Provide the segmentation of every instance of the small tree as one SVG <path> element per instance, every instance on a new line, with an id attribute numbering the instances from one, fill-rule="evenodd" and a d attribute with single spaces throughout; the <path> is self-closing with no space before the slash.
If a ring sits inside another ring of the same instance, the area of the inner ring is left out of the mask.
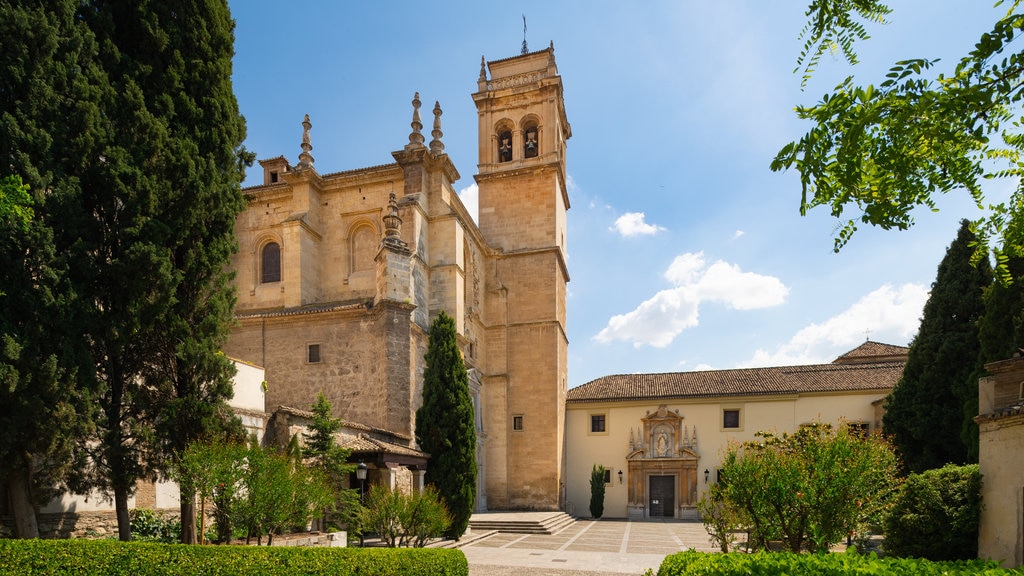
<path id="1" fill-rule="evenodd" d="M 590 481 L 591 493 L 591 498 L 589 508 L 592 517 L 596 519 L 603 515 L 604 507 L 605 485 L 605 478 L 606 470 L 604 466 L 595 464 L 592 469 Z"/>
<path id="2" fill-rule="evenodd" d="M 205 505 L 207 501 L 216 499 L 218 494 L 233 493 L 239 476 L 239 465 L 245 455 L 245 448 L 236 444 L 194 442 L 176 457 L 170 471 L 170 477 L 179 484 L 181 497 L 193 500 L 199 495 L 199 522 L 198 543 L 203 545 L 205 533 Z M 219 524 L 223 521 L 218 514 L 218 536 L 223 537 L 225 529 Z M 230 527 L 226 530 L 230 538 Z"/>
<path id="3" fill-rule="evenodd" d="M 358 518 L 359 496 L 356 490 L 346 488 L 347 478 L 356 466 L 347 463 L 351 450 L 338 446 L 335 441 L 335 433 L 342 428 L 342 421 L 332 417 L 332 407 L 323 394 L 319 393 L 316 402 L 312 405 L 313 418 L 309 427 L 310 433 L 302 433 L 305 441 L 304 456 L 311 460 L 311 464 L 323 474 L 324 479 L 333 492 L 333 503 L 322 511 L 321 520 L 322 528 L 326 530 L 330 512 L 338 512 L 343 523 L 349 525 L 355 525 Z"/>
<path id="4" fill-rule="evenodd" d="M 735 532 L 740 529 L 740 516 L 738 511 L 734 510 L 724 497 L 721 484 L 714 484 L 706 491 L 697 504 L 697 508 L 710 539 L 719 546 L 721 552 L 726 553 L 735 543 L 736 539 Z"/>
<path id="5" fill-rule="evenodd" d="M 722 494 L 726 504 L 739 513 L 742 524 L 748 528 L 751 548 L 767 549 L 772 540 L 782 540 L 789 551 L 798 552 L 805 546 L 812 551 L 825 551 L 850 533 L 881 522 L 892 492 L 898 487 L 897 475 L 898 463 L 894 449 L 879 436 L 864 436 L 850 432 L 845 425 L 836 430 L 828 425 L 818 423 L 803 427 L 791 434 L 756 433 L 759 440 L 730 446 L 722 464 Z"/>
<path id="6" fill-rule="evenodd" d="M 425 477 L 426 483 L 436 487 L 452 515 L 452 522 L 445 535 L 456 540 L 465 533 L 474 507 L 477 477 L 475 415 L 468 387 L 468 375 L 457 344 L 455 321 L 442 310 L 430 329 L 428 351 L 425 357 L 423 404 L 416 412 L 416 438 L 421 448 L 432 456 Z"/>

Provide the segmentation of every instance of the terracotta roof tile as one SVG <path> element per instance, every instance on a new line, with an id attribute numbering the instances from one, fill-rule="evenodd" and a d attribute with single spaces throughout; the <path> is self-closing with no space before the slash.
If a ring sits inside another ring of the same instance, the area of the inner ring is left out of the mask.
<path id="1" fill-rule="evenodd" d="M 847 357 L 860 350 L 860 361 L 854 362 L 813 365 L 668 373 L 613 375 L 599 378 L 568 391 L 567 402 L 576 403 L 617 400 L 683 398 L 701 398 L 731 396 L 783 395 L 810 393 L 881 390 L 891 389 L 901 377 L 905 362 L 905 348 L 870 342 L 839 358 Z M 875 362 L 865 361 L 873 357 L 885 358 L 902 357 L 898 360 Z M 869 343 L 878 345 L 863 350 Z"/>

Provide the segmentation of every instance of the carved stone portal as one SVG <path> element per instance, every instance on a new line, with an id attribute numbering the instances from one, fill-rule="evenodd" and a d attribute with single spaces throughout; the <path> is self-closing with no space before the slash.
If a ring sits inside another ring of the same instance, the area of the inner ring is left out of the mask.
<path id="1" fill-rule="evenodd" d="M 669 411 L 666 405 L 661 405 L 654 413 L 648 412 L 641 420 L 642 426 L 631 433 L 630 450 L 627 456 L 628 472 L 628 515 L 632 518 L 658 516 L 697 519 L 696 505 L 697 495 L 697 466 L 698 460 L 696 427 L 683 426 L 683 418 L 677 410 Z"/>

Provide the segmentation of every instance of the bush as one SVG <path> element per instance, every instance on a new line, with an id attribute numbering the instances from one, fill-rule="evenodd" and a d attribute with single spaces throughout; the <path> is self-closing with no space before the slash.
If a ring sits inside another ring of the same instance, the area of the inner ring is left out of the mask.
<path id="1" fill-rule="evenodd" d="M 896 499 L 893 507 L 885 522 L 885 551 L 890 555 L 941 560 L 967 559 L 976 557 L 981 507 L 981 477 L 977 464 L 958 466 L 950 464 L 942 468 L 910 475 Z"/>
<path id="2" fill-rule="evenodd" d="M 152 510 L 139 508 L 130 511 L 130 522 L 132 538 L 139 541 L 150 542 L 175 543 L 179 541 L 181 529 L 180 521 L 166 519 Z"/>
<path id="3" fill-rule="evenodd" d="M 468 562 L 460 550 L 442 549 L 382 549 L 285 547 L 197 546 L 97 540 L 0 540 L 0 576 L 55 576 L 69 574 L 88 574 L 92 576 L 192 576 L 198 574 L 216 574 L 222 576 L 283 576 L 293 574 L 306 576 L 391 575 L 432 576 L 468 576 Z"/>
<path id="4" fill-rule="evenodd" d="M 981 574 L 992 576 L 1004 574 L 1022 574 L 1021 570 L 1001 569 L 996 562 L 979 560 L 938 562 L 916 559 L 885 558 L 880 559 L 873 555 L 845 554 L 805 554 L 760 552 L 753 554 L 734 553 L 724 554 L 699 553 L 691 550 L 666 557 L 659 569 L 658 576 L 708 575 L 725 576 L 747 576 L 753 574 L 765 576 L 801 575 L 806 574 L 825 575 L 918 576 L 955 576 Z"/>
<path id="5" fill-rule="evenodd" d="M 441 500 L 438 490 L 429 485 L 422 494 L 409 495 L 377 485 L 372 487 L 367 494 L 360 524 L 366 531 L 376 533 L 388 547 L 411 546 L 423 547 L 429 539 L 439 537 L 448 529 L 452 521 L 451 516 Z"/>

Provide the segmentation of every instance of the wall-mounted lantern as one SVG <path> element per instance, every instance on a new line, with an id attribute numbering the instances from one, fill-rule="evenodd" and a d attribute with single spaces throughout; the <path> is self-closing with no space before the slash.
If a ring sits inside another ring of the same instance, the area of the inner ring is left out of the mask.
<path id="1" fill-rule="evenodd" d="M 705 484 L 707 484 L 709 480 L 710 472 L 710 470 L 706 468 L 704 472 Z"/>
<path id="2" fill-rule="evenodd" d="M 621 485 L 623 482 L 623 471 L 620 469 L 617 474 Z"/>

